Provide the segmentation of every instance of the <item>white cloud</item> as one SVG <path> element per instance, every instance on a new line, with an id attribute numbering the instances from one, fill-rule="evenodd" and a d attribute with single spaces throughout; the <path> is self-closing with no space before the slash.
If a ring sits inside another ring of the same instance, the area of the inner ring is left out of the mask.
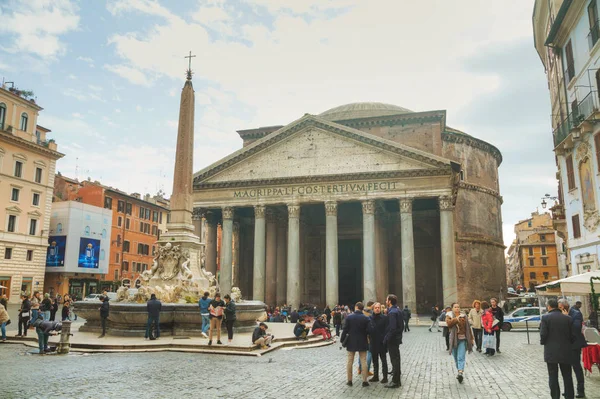
<path id="1" fill-rule="evenodd" d="M 85 57 L 79 56 L 77 58 L 78 61 L 81 61 L 87 64 L 88 64 L 89 67 L 93 68 L 95 67 L 95 63 L 93 59 L 89 57 Z"/>
<path id="2" fill-rule="evenodd" d="M 0 14 L 4 14 L 0 26 L 0 33 L 14 36 L 3 48 L 6 52 L 15 53 L 30 53 L 40 57 L 52 59 L 65 53 L 66 47 L 59 37 L 78 28 L 79 22 L 78 8 L 76 4 L 67 0 L 37 1 L 17 0 L 0 7 Z"/>
<path id="3" fill-rule="evenodd" d="M 80 101 L 83 101 L 94 100 L 102 102 L 106 102 L 103 98 L 96 94 L 92 92 L 88 91 L 84 93 L 79 90 L 71 88 L 65 88 L 62 92 L 62 94 L 66 96 L 75 98 Z"/>
<path id="4" fill-rule="evenodd" d="M 111 65 L 105 64 L 104 68 L 126 79 L 131 83 L 140 85 L 145 86 L 151 86 L 151 82 L 147 78 L 145 74 L 138 69 L 134 68 L 124 65 Z"/>
<path id="5" fill-rule="evenodd" d="M 102 91 L 103 89 L 103 88 L 99 86 L 93 85 L 89 84 L 91 85 L 88 85 L 89 88 L 94 91 L 99 92 L 97 91 Z"/>
<path id="6" fill-rule="evenodd" d="M 76 112 L 74 113 L 72 113 L 72 117 L 79 119 L 83 119 L 85 117 L 81 114 Z"/>
<path id="7" fill-rule="evenodd" d="M 219 7 L 202 7 L 192 15 L 193 19 L 203 24 L 210 24 L 214 22 L 218 22 L 227 21 L 231 19 L 231 17 L 223 8 Z"/>
<path id="8" fill-rule="evenodd" d="M 141 112 L 143 109 L 141 105 L 136 105 L 136 111 Z"/>
<path id="9" fill-rule="evenodd" d="M 121 110 L 119 109 L 115 109 L 115 113 L 121 113 Z"/>
<path id="10" fill-rule="evenodd" d="M 67 77 L 72 80 L 76 80 L 77 78 L 78 77 L 72 74 L 69 74 Z"/>

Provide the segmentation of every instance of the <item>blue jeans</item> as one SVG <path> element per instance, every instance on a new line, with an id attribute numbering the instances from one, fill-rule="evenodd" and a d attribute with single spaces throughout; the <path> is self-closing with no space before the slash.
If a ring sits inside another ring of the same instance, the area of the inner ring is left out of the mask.
<path id="1" fill-rule="evenodd" d="M 372 362 L 372 355 L 370 351 L 367 351 L 367 370 L 370 371 Z M 359 372 L 363 371 L 361 366 L 362 366 L 360 362 L 360 357 L 358 358 L 358 362 Z"/>
<path id="2" fill-rule="evenodd" d="M 48 348 L 47 347 L 49 337 L 38 327 L 36 327 L 36 332 L 38 336 L 38 341 L 39 353 L 44 353 L 44 349 Z"/>
<path id="3" fill-rule="evenodd" d="M 6 339 L 6 322 L 3 322 L 0 327 L 1 333 L 1 339 Z"/>
<path id="4" fill-rule="evenodd" d="M 210 319 L 209 314 L 203 315 L 205 314 L 201 314 L 202 320 L 202 332 L 206 334 L 209 329 L 210 325 Z"/>
<path id="5" fill-rule="evenodd" d="M 454 358 L 456 365 L 458 371 L 463 371 L 464 369 L 465 363 L 465 359 L 467 344 L 466 340 L 458 340 L 457 347 L 453 348 L 452 350 L 452 354 Z"/>
<path id="6" fill-rule="evenodd" d="M 38 315 L 38 310 L 36 309 L 32 309 L 31 312 L 31 317 L 30 321 L 31 325 L 36 319 L 37 321 Z"/>
<path id="7" fill-rule="evenodd" d="M 51 313 L 48 309 L 48 311 L 44 311 L 42 312 L 43 314 L 44 320 L 46 321 L 50 320 L 50 317 Z"/>
<path id="8" fill-rule="evenodd" d="M 158 338 L 160 337 L 159 317 L 148 316 L 146 332 L 145 334 L 145 338 L 149 338 L 150 337 L 150 333 L 154 323 L 156 327 L 156 333 L 155 337 Z"/>

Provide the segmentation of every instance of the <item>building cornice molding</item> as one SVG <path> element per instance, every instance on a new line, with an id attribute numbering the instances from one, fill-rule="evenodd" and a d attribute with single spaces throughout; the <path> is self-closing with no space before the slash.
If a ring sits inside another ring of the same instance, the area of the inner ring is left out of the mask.
<path id="1" fill-rule="evenodd" d="M 503 242 L 498 241 L 491 237 L 475 235 L 466 235 L 458 236 L 455 237 L 455 241 L 458 242 L 474 243 L 495 246 L 503 249 L 507 249 Z"/>
<path id="2" fill-rule="evenodd" d="M 444 141 L 449 142 L 460 144 L 465 144 L 475 148 L 479 149 L 492 155 L 497 161 L 499 167 L 502 162 L 502 155 L 498 148 L 480 139 L 468 135 L 455 132 L 447 131 L 442 132 L 442 138 Z"/>
<path id="3" fill-rule="evenodd" d="M 346 119 L 335 120 L 336 123 L 355 128 L 360 128 L 372 126 L 390 126 L 431 122 L 440 122 L 445 123 L 446 111 L 442 110 L 435 110 L 437 111 L 416 112 L 394 115 L 390 115 L 370 117 Z"/>
<path id="4" fill-rule="evenodd" d="M 361 173 L 337 175 L 325 175 L 303 176 L 252 180 L 230 181 L 207 183 L 194 183 L 194 189 L 229 188 L 294 184 L 356 181 L 373 180 L 395 178 L 412 178 L 442 176 L 450 176 L 453 172 L 449 169 L 420 169 L 400 171 L 365 172 Z"/>
<path id="5" fill-rule="evenodd" d="M 42 155 L 47 156 L 54 160 L 58 160 L 66 155 L 56 151 L 54 151 L 30 141 L 23 139 L 5 131 L 0 130 L 0 138 L 18 146 L 23 147 L 27 149 Z"/>
<path id="6" fill-rule="evenodd" d="M 485 187 L 471 183 L 467 183 L 467 182 L 462 181 L 458 183 L 458 187 L 465 190 L 481 192 L 492 196 L 500 200 L 501 203 L 503 203 L 503 198 L 499 193 L 498 191 Z"/>

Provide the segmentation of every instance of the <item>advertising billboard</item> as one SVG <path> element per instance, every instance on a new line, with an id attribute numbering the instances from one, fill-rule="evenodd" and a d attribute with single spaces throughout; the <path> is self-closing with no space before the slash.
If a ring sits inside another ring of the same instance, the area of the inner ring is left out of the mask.
<path id="1" fill-rule="evenodd" d="M 78 263 L 78 267 L 83 268 L 92 268 L 96 269 L 99 268 L 100 244 L 100 240 L 88 238 L 80 238 L 79 256 Z"/>
<path id="2" fill-rule="evenodd" d="M 47 250 L 46 267 L 64 267 L 65 257 L 66 242 L 67 236 L 50 236 L 48 239 L 48 243 L 49 245 Z"/>

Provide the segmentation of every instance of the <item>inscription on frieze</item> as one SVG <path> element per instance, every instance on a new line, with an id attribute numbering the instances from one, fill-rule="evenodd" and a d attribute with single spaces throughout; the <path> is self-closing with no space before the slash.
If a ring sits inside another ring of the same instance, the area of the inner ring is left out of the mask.
<path id="1" fill-rule="evenodd" d="M 378 191 L 389 191 L 396 190 L 397 182 L 372 182 L 370 183 L 352 183 L 332 184 L 312 185 L 285 187 L 274 187 L 251 189 L 238 190 L 234 191 L 233 196 L 235 198 L 275 197 L 279 196 L 310 195 L 340 194 L 347 193 L 375 192 Z"/>

